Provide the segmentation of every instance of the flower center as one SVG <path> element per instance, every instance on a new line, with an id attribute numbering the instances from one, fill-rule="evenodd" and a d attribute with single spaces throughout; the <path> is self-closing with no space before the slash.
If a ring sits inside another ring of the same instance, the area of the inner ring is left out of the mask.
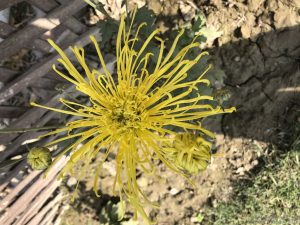
<path id="1" fill-rule="evenodd" d="M 131 100 L 128 101 L 123 101 L 120 103 L 115 105 L 112 111 L 112 113 L 111 117 L 112 121 L 120 127 L 125 127 L 129 128 L 129 127 L 133 128 L 137 128 L 137 127 L 141 121 L 141 112 L 139 108 L 137 103 Z"/>
<path id="2" fill-rule="evenodd" d="M 119 96 L 116 96 L 111 99 L 111 106 L 108 120 L 112 127 L 113 132 L 124 133 L 132 132 L 144 126 L 147 120 L 146 117 L 147 113 L 146 112 L 146 108 L 144 103 L 148 96 L 143 95 L 137 91 L 135 87 L 123 87 L 119 89 Z"/>

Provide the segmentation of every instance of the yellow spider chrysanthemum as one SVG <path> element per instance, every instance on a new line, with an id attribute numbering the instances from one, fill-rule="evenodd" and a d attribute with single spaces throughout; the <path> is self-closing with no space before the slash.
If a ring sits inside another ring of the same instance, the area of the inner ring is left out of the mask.
<path id="1" fill-rule="evenodd" d="M 188 71 L 207 53 L 204 52 L 192 60 L 186 59 L 186 55 L 190 49 L 199 47 L 199 43 L 193 42 L 182 49 L 175 55 L 173 54 L 178 41 L 183 32 L 179 33 L 169 51 L 164 55 L 164 41 L 157 36 L 160 30 L 155 30 L 142 45 L 138 52 L 134 48 L 138 39 L 138 32 L 145 24 L 139 26 L 135 35 L 131 34 L 133 23 L 126 29 L 124 14 L 121 19 L 117 37 L 116 50 L 117 63 L 115 76 L 109 72 L 106 66 L 95 37 L 90 37 L 97 51 L 104 73 L 88 67 L 85 61 L 83 48 L 78 46 L 71 48 L 81 66 L 85 70 L 85 75 L 81 75 L 65 54 L 53 41 L 49 40 L 51 44 L 62 57 L 58 60 L 70 74 L 64 74 L 53 66 L 54 70 L 61 76 L 75 85 L 76 89 L 89 97 L 90 105 L 83 105 L 63 99 L 59 99 L 69 110 L 51 108 L 32 103 L 32 105 L 75 116 L 76 120 L 68 123 L 64 127 L 45 135 L 51 135 L 67 131 L 67 135 L 49 143 L 45 147 L 51 146 L 71 138 L 77 138 L 75 142 L 56 157 L 56 161 L 64 153 L 70 152 L 71 156 L 60 175 L 71 173 L 74 164 L 83 160 L 88 162 L 103 148 L 107 149 L 105 159 L 110 152 L 115 151 L 116 171 L 114 190 L 118 191 L 121 198 L 125 196 L 134 209 L 148 221 L 148 217 L 143 208 L 144 203 L 150 203 L 146 197 L 137 185 L 137 168 L 148 173 L 153 167 L 153 158 L 159 159 L 168 167 L 181 174 L 181 167 L 175 164 L 161 148 L 161 143 L 166 141 L 168 135 L 177 135 L 174 131 L 168 130 L 166 126 L 179 127 L 183 129 L 199 131 L 211 137 L 215 136 L 198 124 L 190 122 L 212 115 L 233 112 L 236 108 L 224 109 L 217 107 L 213 109 L 212 105 L 200 103 L 204 100 L 214 100 L 211 96 L 198 95 L 192 98 L 186 98 L 191 93 L 197 90 L 197 84 L 202 83 L 209 85 L 209 81 L 203 77 L 209 67 L 195 81 L 185 81 L 188 76 Z M 151 72 L 148 68 L 148 63 L 152 53 L 144 51 L 153 37 L 161 44 L 156 66 Z M 97 184 L 98 172 L 95 176 L 95 185 Z M 135 11 L 131 17 L 134 18 Z"/>

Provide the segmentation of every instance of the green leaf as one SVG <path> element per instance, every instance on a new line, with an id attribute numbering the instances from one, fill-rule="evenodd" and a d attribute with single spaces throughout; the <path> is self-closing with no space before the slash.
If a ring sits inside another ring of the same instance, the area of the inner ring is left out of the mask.
<path id="1" fill-rule="evenodd" d="M 115 21 L 111 19 L 107 19 L 107 20 L 99 22 L 99 26 L 101 30 L 102 38 L 101 43 L 100 41 L 101 47 L 102 47 L 106 46 L 110 41 L 113 37 L 115 35 L 118 33 L 118 23 Z"/>
<path id="2" fill-rule="evenodd" d="M 141 23 L 146 22 L 148 26 L 153 26 L 156 19 L 154 18 L 156 18 L 153 11 L 149 9 L 145 6 L 142 7 L 138 9 L 136 14 L 134 23 L 136 24 L 140 24 Z"/>
<path id="3" fill-rule="evenodd" d="M 195 16 L 195 21 L 192 25 L 191 30 L 195 31 L 193 32 L 198 32 L 201 28 L 205 26 L 206 22 L 206 19 L 203 13 L 199 13 L 199 14 Z"/>

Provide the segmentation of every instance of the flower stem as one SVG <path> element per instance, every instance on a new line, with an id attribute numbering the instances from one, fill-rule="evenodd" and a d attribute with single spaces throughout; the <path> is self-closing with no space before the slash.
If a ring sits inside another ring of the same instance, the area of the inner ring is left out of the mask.
<path id="1" fill-rule="evenodd" d="M 23 133 L 31 131 L 37 131 L 46 130 L 50 130 L 55 129 L 60 127 L 58 126 L 44 126 L 46 127 L 41 127 L 25 128 L 12 128 L 2 129 L 0 130 L 0 134 L 4 134 L 19 133 Z"/>

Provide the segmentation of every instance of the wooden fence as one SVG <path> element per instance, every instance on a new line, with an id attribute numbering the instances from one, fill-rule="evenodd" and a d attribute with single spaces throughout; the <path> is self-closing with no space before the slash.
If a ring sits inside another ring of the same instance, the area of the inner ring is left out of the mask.
<path id="1" fill-rule="evenodd" d="M 47 37 L 55 40 L 67 53 L 69 45 L 77 45 L 86 46 L 89 42 L 89 35 L 99 35 L 99 28 L 85 25 L 80 19 L 86 6 L 84 0 L 25 0 L 32 6 L 40 12 L 24 26 L 16 27 L 4 22 L 0 21 L 0 36 L 3 40 L 0 44 L 0 62 L 8 61 L 23 50 L 38 52 L 39 58 L 36 63 L 22 71 L 14 70 L 4 66 L 0 66 L 0 81 L 4 84 L 0 92 L 0 120 L 4 118 L 11 120 L 7 128 L 18 128 L 41 127 L 47 124 L 56 114 L 39 108 L 29 106 L 29 100 L 22 105 L 16 105 L 15 100 L 21 93 L 32 92 L 43 105 L 55 107 L 64 93 L 58 93 L 53 91 L 57 85 L 63 82 L 58 76 L 54 75 L 51 66 L 55 63 L 58 56 L 47 42 Z M 55 177 L 66 161 L 62 159 L 50 172 L 46 180 L 40 171 L 32 171 L 24 160 L 13 166 L 8 167 L 4 172 L 0 173 L 0 224 L 7 225 L 12 224 L 19 225 L 23 224 L 38 225 L 55 224 L 61 209 L 61 200 L 63 196 L 58 190 L 60 183 Z M 0 144 L 2 148 L 0 152 L 0 162 L 6 161 L 15 156 L 24 156 L 28 150 L 23 143 L 29 139 L 33 139 L 44 132 L 34 131 L 24 133 L 0 134 Z M 20 0 L 0 0 L 0 11 L 24 1 Z M 45 139 L 35 143 L 41 145 L 50 139 Z"/>

